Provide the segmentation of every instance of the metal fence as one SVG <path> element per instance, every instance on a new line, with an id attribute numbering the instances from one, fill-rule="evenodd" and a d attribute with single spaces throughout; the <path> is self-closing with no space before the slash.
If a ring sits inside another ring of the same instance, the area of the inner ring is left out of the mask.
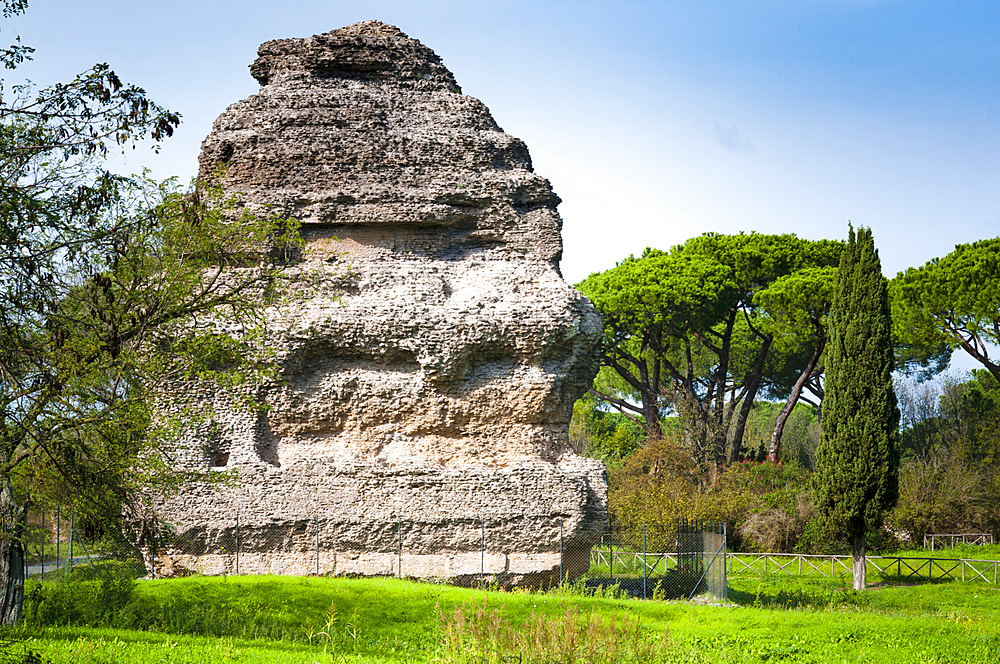
<path id="1" fill-rule="evenodd" d="M 588 586 L 613 586 L 635 597 L 648 598 L 690 598 L 704 594 L 721 601 L 727 600 L 726 539 L 726 525 L 719 522 L 696 522 L 681 520 L 672 528 L 615 529 L 610 523 L 607 531 L 589 548 Z"/>
<path id="2" fill-rule="evenodd" d="M 87 538 L 82 537 L 73 513 L 64 513 L 58 508 L 53 511 L 29 511 L 25 545 L 25 577 L 50 576 L 57 573 L 64 573 L 74 566 L 82 564 L 95 565 L 98 560 L 109 557 L 108 550 L 114 550 L 118 558 L 131 558 L 132 548 L 124 537 L 118 535 L 106 542 L 97 543 L 97 549 L 93 540 L 88 544 Z"/>
<path id="3" fill-rule="evenodd" d="M 645 598 L 690 598 L 703 594 L 726 600 L 726 525 L 712 522 L 679 522 L 672 528 L 622 529 L 607 521 L 601 530 L 582 531 L 560 521 L 537 527 L 481 519 L 429 524 L 403 520 L 377 523 L 333 523 L 316 516 L 295 522 L 245 523 L 235 514 L 231 522 L 173 532 L 170 528 L 146 529 L 146 535 L 127 538 L 116 532 L 88 539 L 70 514 L 37 513 L 29 518 L 27 575 L 53 575 L 81 565 L 98 574 L 103 566 L 126 563 L 152 577 L 192 574 L 268 574 L 358 576 L 386 576 L 442 581 L 464 586 L 487 588 L 547 588 L 561 583 L 578 585 L 582 591 Z"/>

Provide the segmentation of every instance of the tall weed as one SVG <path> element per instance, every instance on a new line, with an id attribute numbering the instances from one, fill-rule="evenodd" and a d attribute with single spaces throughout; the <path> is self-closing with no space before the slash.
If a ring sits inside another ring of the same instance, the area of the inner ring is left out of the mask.
<path id="1" fill-rule="evenodd" d="M 670 654 L 670 641 L 668 632 L 656 635 L 642 628 L 640 617 L 613 613 L 608 616 L 595 612 L 582 613 L 576 606 L 567 607 L 562 615 L 551 617 L 533 612 L 523 625 L 515 625 L 498 609 L 492 609 L 484 602 L 457 605 L 450 611 L 438 610 L 439 653 L 435 661 L 445 664 L 507 664 L 511 662 L 522 664 L 553 664 L 656 663 L 667 662 Z"/>

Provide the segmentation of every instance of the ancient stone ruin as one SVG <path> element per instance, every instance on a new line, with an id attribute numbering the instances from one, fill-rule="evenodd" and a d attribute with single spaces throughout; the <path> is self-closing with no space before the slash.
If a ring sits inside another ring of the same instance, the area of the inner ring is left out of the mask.
<path id="1" fill-rule="evenodd" d="M 321 574 L 399 574 L 461 581 L 477 578 L 482 564 L 488 576 L 514 583 L 543 583 L 559 570 L 560 527 L 567 548 L 600 530 L 606 517 L 607 491 L 602 463 L 573 454 L 566 435 L 573 402 L 588 388 L 597 369 L 601 322 L 591 303 L 563 281 L 558 269 L 561 251 L 559 201 L 547 180 L 534 173 L 526 145 L 503 132 L 482 103 L 465 94 L 434 52 L 390 25 L 369 21 L 312 37 L 266 42 L 250 69 L 262 87 L 258 93 L 229 107 L 216 121 L 199 157 L 202 178 L 220 177 L 227 192 L 239 192 L 248 207 L 299 219 L 306 244 L 296 270 L 302 280 L 296 297 L 269 312 L 269 345 L 277 351 L 284 379 L 258 394 L 271 408 L 258 415 L 223 411 L 212 432 L 176 461 L 181 466 L 238 471 L 235 486 L 202 484 L 161 500 L 156 509 L 179 536 L 165 553 L 165 570 L 233 571 L 234 517 L 240 519 L 240 573 L 314 573 L 318 548 Z M 487 537 L 485 559 L 479 552 L 484 525 Z"/>

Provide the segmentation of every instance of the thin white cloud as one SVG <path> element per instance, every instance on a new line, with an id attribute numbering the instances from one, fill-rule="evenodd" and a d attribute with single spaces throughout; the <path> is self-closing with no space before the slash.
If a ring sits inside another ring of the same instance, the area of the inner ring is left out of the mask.
<path id="1" fill-rule="evenodd" d="M 726 148 L 733 151 L 755 152 L 755 148 L 754 143 L 741 139 L 739 127 L 731 126 L 727 128 L 717 123 L 714 126 L 718 140 Z"/>

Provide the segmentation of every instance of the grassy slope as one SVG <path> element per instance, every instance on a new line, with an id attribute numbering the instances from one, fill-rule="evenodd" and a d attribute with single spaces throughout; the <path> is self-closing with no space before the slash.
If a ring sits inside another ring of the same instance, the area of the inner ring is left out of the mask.
<path id="1" fill-rule="evenodd" d="M 149 631 L 97 629 L 82 627 L 35 628 L 25 635 L 29 646 L 58 662 L 223 662 L 396 661 L 428 661 L 434 650 L 437 606 L 447 610 L 457 603 L 486 601 L 518 625 L 534 611 L 556 616 L 574 604 L 584 611 L 638 615 L 645 627 L 658 633 L 668 630 L 677 661 L 759 662 L 781 660 L 803 662 L 997 662 L 1000 649 L 1000 589 L 982 584 L 949 583 L 876 588 L 860 597 L 846 591 L 843 582 L 785 577 L 732 579 L 731 599 L 743 607 L 633 601 L 563 595 L 484 593 L 472 590 L 386 579 L 343 579 L 268 577 L 196 578 L 142 582 L 132 613 L 122 620 L 139 620 Z"/>

